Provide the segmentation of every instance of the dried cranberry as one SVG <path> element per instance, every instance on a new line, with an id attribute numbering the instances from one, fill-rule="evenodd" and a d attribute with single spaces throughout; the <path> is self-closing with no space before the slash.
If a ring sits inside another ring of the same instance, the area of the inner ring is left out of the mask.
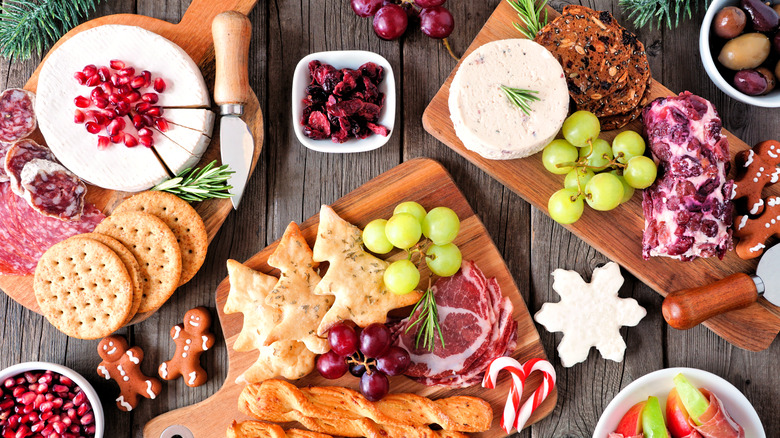
<path id="1" fill-rule="evenodd" d="M 368 122 L 366 125 L 368 129 L 369 129 L 374 133 L 379 135 L 386 136 L 385 137 L 389 135 L 389 129 L 384 126 Z"/>
<path id="2" fill-rule="evenodd" d="M 383 73 L 383 67 L 380 66 L 372 62 L 369 62 L 362 65 L 359 69 L 362 75 L 369 78 L 376 85 L 382 82 L 384 74 Z"/>
<path id="3" fill-rule="evenodd" d="M 676 256 L 681 255 L 687 252 L 692 246 L 694 242 L 693 237 L 687 236 L 681 236 L 672 243 L 668 248 L 668 254 L 672 256 Z"/>

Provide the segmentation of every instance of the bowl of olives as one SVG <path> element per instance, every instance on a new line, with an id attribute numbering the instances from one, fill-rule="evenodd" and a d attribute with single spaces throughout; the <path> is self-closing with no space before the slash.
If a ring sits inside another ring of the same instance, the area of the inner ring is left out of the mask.
<path id="1" fill-rule="evenodd" d="M 776 0 L 766 3 L 761 0 L 712 0 L 706 14 L 700 30 L 700 53 L 704 67 L 709 76 L 719 89 L 735 99 L 751 105 L 771 108 L 780 107 L 780 86 L 775 87 L 780 74 L 780 0 Z"/>

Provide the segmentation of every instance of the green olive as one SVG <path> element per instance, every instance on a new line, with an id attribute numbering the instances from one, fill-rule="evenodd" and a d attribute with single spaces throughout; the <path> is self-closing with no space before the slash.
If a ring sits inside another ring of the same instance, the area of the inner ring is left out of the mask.
<path id="1" fill-rule="evenodd" d="M 752 69 L 761 65 L 767 58 L 769 54 L 771 46 L 770 40 L 766 35 L 759 33 L 749 33 L 737 37 L 727 42 L 719 54 L 718 59 L 723 66 L 732 70 Z"/>

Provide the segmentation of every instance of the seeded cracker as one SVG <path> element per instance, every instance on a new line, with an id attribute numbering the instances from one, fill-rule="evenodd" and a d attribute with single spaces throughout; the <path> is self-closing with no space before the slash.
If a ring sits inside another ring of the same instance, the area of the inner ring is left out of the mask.
<path id="1" fill-rule="evenodd" d="M 341 218 L 328 205 L 322 205 L 317 237 L 313 250 L 313 259 L 317 262 L 329 261 L 328 270 L 313 292 L 318 295 L 335 295 L 334 304 L 324 316 L 317 333 L 322 337 L 333 326 L 344 320 L 350 320 L 362 328 L 374 323 L 385 323 L 387 314 L 390 310 L 415 304 L 422 295 L 418 290 L 401 296 L 391 292 L 384 286 L 383 275 L 388 263 L 369 254 L 362 247 L 361 230 Z"/>
<path id="2" fill-rule="evenodd" d="M 191 280 L 201 267 L 206 257 L 208 245 L 208 235 L 203 220 L 191 205 L 177 196 L 172 194 L 159 191 L 147 191 L 135 195 L 121 203 L 114 211 L 114 213 L 133 211 L 148 213 L 160 218 L 173 232 L 181 249 L 182 259 L 182 272 L 179 287 Z"/>
<path id="3" fill-rule="evenodd" d="M 94 240 L 77 236 L 61 242 L 51 247 L 40 259 L 34 276 L 34 290 L 37 302 L 49 322 L 68 336 L 81 339 L 97 339 L 108 335 L 120 328 L 128 318 L 133 298 L 133 283 L 120 257 L 107 246 Z"/>
<path id="4" fill-rule="evenodd" d="M 94 232 L 110 236 L 119 241 L 129 249 L 139 263 L 143 288 L 143 298 L 138 312 L 142 313 L 154 310 L 162 306 L 173 293 L 178 285 L 181 277 L 181 253 L 175 236 L 169 227 L 160 219 L 150 214 L 137 212 L 125 212 L 111 215 L 104 220 L 95 228 Z"/>

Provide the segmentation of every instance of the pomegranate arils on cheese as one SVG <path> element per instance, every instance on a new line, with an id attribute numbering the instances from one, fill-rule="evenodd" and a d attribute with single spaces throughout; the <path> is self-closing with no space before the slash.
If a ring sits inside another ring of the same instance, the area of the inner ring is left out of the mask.
<path id="1" fill-rule="evenodd" d="M 169 127 L 168 122 L 162 118 L 163 108 L 155 105 L 160 99 L 159 94 L 166 90 L 166 82 L 161 78 L 153 78 L 151 71 L 145 70 L 137 75 L 135 67 L 128 65 L 122 60 L 115 59 L 110 61 L 108 66 L 87 65 L 80 71 L 74 73 L 74 79 L 81 85 L 93 87 L 88 97 L 79 95 L 73 99 L 76 107 L 84 110 L 77 110 L 74 114 L 74 123 L 85 123 L 86 130 L 93 134 L 99 133 L 102 127 L 106 128 L 106 134 L 98 137 L 98 147 L 101 151 L 112 144 L 123 143 L 128 147 L 135 147 L 140 143 L 150 148 L 154 143 L 152 126 L 165 133 Z M 146 90 L 151 87 L 155 90 Z"/>

